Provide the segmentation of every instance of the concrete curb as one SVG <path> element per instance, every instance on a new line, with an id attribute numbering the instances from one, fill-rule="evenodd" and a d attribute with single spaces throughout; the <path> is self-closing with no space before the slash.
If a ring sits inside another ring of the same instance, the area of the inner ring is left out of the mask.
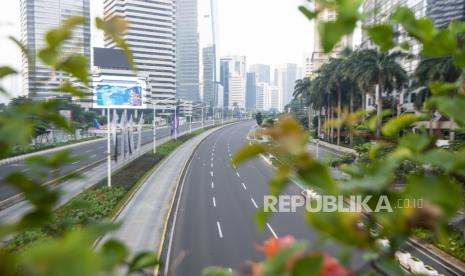
<path id="1" fill-rule="evenodd" d="M 357 155 L 357 152 L 354 150 L 350 148 L 345 147 L 336 145 L 323 141 L 319 140 L 319 145 L 329 149 L 331 149 L 340 153 L 349 154 L 353 154 Z M 316 143 L 313 139 L 311 142 L 312 144 L 316 144 Z"/>
<path id="2" fill-rule="evenodd" d="M 17 163 L 31 157 L 46 154 L 55 152 L 80 146 L 106 140 L 106 138 L 97 138 L 99 139 L 94 139 L 82 142 L 75 143 L 63 146 L 56 147 L 31 153 L 17 156 L 0 160 L 0 166 Z"/>

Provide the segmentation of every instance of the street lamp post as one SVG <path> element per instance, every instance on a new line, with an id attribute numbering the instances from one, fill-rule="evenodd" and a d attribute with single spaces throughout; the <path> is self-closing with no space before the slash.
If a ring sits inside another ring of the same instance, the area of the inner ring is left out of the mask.
<path id="1" fill-rule="evenodd" d="M 156 106 L 155 104 L 151 104 L 153 105 L 153 142 L 154 140 L 153 145 L 153 153 L 156 154 L 156 145 L 157 147 L 156 140 Z"/>
<path id="2" fill-rule="evenodd" d="M 202 118 L 201 119 L 202 123 L 201 124 L 203 130 L 204 126 L 204 107 L 202 107 L 201 110 Z"/>
<path id="3" fill-rule="evenodd" d="M 107 185 L 110 189 L 112 185 L 111 180 L 111 144 L 110 137 L 111 133 L 110 122 L 110 108 L 108 105 L 107 110 L 107 154 Z"/>

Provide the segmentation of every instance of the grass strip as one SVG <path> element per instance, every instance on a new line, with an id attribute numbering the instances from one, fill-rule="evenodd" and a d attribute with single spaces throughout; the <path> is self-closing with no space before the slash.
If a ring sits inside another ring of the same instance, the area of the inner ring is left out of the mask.
<path id="1" fill-rule="evenodd" d="M 435 246 L 441 250 L 465 263 L 465 241 L 461 232 L 456 230 L 452 229 L 445 234 L 443 238 L 439 239 L 435 237 L 431 231 L 420 229 L 414 229 L 414 236 L 418 238 L 421 242 L 429 243 Z"/>

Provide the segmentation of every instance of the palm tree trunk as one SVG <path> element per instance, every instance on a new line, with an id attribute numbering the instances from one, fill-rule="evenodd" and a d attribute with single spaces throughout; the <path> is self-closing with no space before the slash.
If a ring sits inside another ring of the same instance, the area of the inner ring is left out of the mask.
<path id="1" fill-rule="evenodd" d="M 310 132 L 312 128 L 312 105 L 309 105 L 308 108 L 308 128 Z"/>
<path id="2" fill-rule="evenodd" d="M 330 119 L 330 106 L 328 103 L 327 109 L 325 111 L 326 115 L 325 122 L 325 132 L 327 141 L 330 142 L 330 128 L 328 124 L 328 123 Z"/>
<path id="3" fill-rule="evenodd" d="M 434 116 L 434 112 L 431 112 L 431 118 L 429 122 L 429 135 L 432 136 L 433 134 L 433 126 Z"/>
<path id="4" fill-rule="evenodd" d="M 354 98 L 353 91 L 351 91 L 350 96 L 350 101 L 349 105 L 350 113 L 352 114 L 354 111 L 354 101 L 353 96 Z M 353 145 L 353 135 L 352 126 L 349 126 L 349 141 L 351 148 Z"/>
<path id="5" fill-rule="evenodd" d="M 334 124 L 333 126 L 332 122 L 334 118 L 334 110 L 333 106 L 330 106 L 329 109 L 329 117 L 330 115 L 329 120 L 331 121 L 330 134 L 331 143 L 335 142 L 334 141 Z"/>
<path id="6" fill-rule="evenodd" d="M 322 111 L 320 107 L 318 114 L 318 129 L 317 133 L 318 137 L 319 140 L 321 136 L 320 137 L 321 133 L 321 115 Z"/>
<path id="7" fill-rule="evenodd" d="M 339 89 L 338 90 L 338 102 L 337 117 L 339 121 L 337 127 L 337 143 L 338 147 L 340 145 L 341 131 L 341 126 L 340 122 L 342 110 L 341 112 L 341 93 Z"/>
<path id="8" fill-rule="evenodd" d="M 381 116 L 383 108 L 383 99 L 382 95 L 384 88 L 382 84 L 380 83 L 377 87 L 377 93 L 378 97 L 377 102 L 378 106 L 377 107 L 377 114 L 378 118 L 377 127 L 377 136 L 380 136 L 381 134 L 382 122 L 382 116 Z"/>

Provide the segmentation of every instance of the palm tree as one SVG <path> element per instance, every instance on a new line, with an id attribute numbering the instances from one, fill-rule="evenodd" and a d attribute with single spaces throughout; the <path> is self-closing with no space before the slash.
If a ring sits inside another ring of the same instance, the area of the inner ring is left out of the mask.
<path id="1" fill-rule="evenodd" d="M 407 73 L 397 61 L 400 58 L 405 56 L 405 54 L 400 52 L 384 53 L 374 49 L 365 49 L 359 51 L 358 56 L 359 59 L 357 69 L 355 73 L 359 76 L 360 83 L 362 87 L 366 87 L 373 91 L 378 87 L 377 112 L 378 117 L 377 132 L 379 136 L 382 123 L 381 113 L 383 108 L 383 94 L 388 94 L 394 90 L 400 90 L 405 83 L 407 83 L 408 79 Z"/>
<path id="2" fill-rule="evenodd" d="M 342 69 L 345 61 L 341 59 L 331 59 L 330 62 L 330 66 L 333 70 L 330 76 L 328 85 L 330 89 L 334 91 L 337 96 L 337 113 L 339 120 L 342 114 L 342 97 L 343 87 L 345 83 L 345 80 Z M 337 131 L 337 145 L 340 145 L 341 129 L 340 123 L 338 124 Z"/>
<path id="3" fill-rule="evenodd" d="M 327 105 L 327 101 L 326 103 L 327 98 L 325 94 L 325 86 L 324 81 L 322 76 L 318 75 L 311 83 L 310 91 L 309 96 L 307 99 L 307 101 L 306 105 L 308 106 L 312 105 L 314 109 L 318 111 L 318 125 L 317 134 L 319 138 L 321 134 L 321 117 L 323 113 L 323 109 L 325 109 Z"/>
<path id="4" fill-rule="evenodd" d="M 445 82 L 456 82 L 461 75 L 462 71 L 458 67 L 454 65 L 453 58 L 451 57 L 441 57 L 437 58 L 426 58 L 422 59 L 420 63 L 414 72 L 415 82 L 412 88 L 415 89 L 421 89 L 417 94 L 414 105 L 417 110 L 421 110 L 425 101 L 431 96 L 431 92 L 428 87 L 429 83 L 436 81 Z M 430 130 L 431 134 L 433 131 L 433 127 L 434 111 L 431 111 Z"/>
<path id="5" fill-rule="evenodd" d="M 295 84 L 293 96 L 296 98 L 299 98 L 300 102 L 300 108 L 303 112 L 303 103 L 306 102 L 310 94 L 311 82 L 310 78 L 309 77 L 305 77 L 305 78 L 297 80 Z M 309 131 L 311 128 L 311 113 L 310 106 L 308 106 L 308 125 Z"/>
<path id="6" fill-rule="evenodd" d="M 310 78 L 306 77 L 305 78 L 296 80 L 294 88 L 294 92 L 293 94 L 294 98 L 299 99 L 301 104 L 301 109 L 303 109 L 303 103 L 305 102 L 309 95 L 310 91 L 311 82 Z"/>
<path id="7" fill-rule="evenodd" d="M 321 97 L 325 98 L 324 101 L 325 118 L 325 122 L 331 121 L 333 116 L 334 100 L 334 87 L 330 86 L 330 81 L 334 72 L 338 65 L 335 61 L 331 59 L 330 62 L 323 64 L 317 72 L 318 75 L 316 79 L 314 80 L 315 84 L 312 88 L 313 97 Z M 327 125 L 325 132 L 329 137 L 329 139 L 332 143 L 333 135 L 333 127 L 328 127 Z"/>

